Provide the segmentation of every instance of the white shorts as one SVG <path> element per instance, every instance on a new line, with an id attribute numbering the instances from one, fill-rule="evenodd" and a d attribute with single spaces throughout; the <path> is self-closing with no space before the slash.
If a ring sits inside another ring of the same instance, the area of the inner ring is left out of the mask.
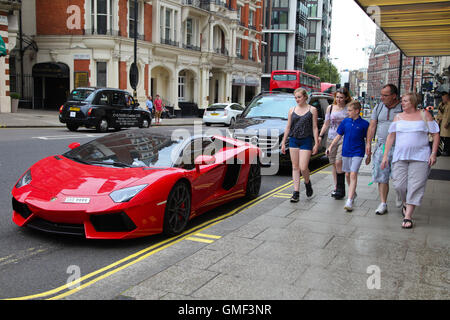
<path id="1" fill-rule="evenodd" d="M 343 155 L 342 160 L 342 168 L 343 172 L 358 172 L 362 162 L 363 158 L 364 157 L 344 157 Z"/>

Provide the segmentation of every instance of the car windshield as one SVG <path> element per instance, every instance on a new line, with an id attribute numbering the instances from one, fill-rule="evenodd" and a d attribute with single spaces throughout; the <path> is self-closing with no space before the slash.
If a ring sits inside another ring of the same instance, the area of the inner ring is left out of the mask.
<path id="1" fill-rule="evenodd" d="M 93 89 L 74 89 L 70 94 L 68 100 L 71 101 L 92 101 L 93 97 L 94 99 L 94 94 L 93 94 L 95 90 Z"/>
<path id="2" fill-rule="evenodd" d="M 262 96 L 261 98 L 253 100 L 243 113 L 243 117 L 248 118 L 278 118 L 287 119 L 290 107 L 291 108 L 297 104 L 293 95 L 270 95 L 268 96 Z"/>
<path id="3" fill-rule="evenodd" d="M 91 141 L 63 154 L 66 157 L 75 161 L 86 164 L 119 167 L 171 167 L 176 159 L 178 148 L 183 141 L 182 139 L 176 140 L 172 140 L 170 136 L 157 135 L 141 130 L 129 131 L 111 134 Z"/>

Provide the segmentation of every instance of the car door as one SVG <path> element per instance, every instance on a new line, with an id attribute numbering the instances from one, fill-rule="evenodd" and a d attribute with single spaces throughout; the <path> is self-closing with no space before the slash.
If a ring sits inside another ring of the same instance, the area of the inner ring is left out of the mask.
<path id="1" fill-rule="evenodd" d="M 201 165 L 199 168 L 199 172 L 196 171 L 195 164 L 195 159 L 200 155 L 214 155 L 215 149 L 212 143 L 211 139 L 203 137 L 201 138 L 194 139 L 182 150 L 182 161 L 181 165 L 184 169 L 191 170 L 191 174 L 193 175 L 192 190 L 192 202 L 193 208 L 201 209 L 209 204 L 219 188 L 220 188 L 225 168 L 225 164 L 217 164 Z"/>
<path id="2" fill-rule="evenodd" d="M 126 93 L 125 94 L 125 99 L 127 102 L 126 106 L 127 114 L 127 126 L 130 127 L 138 127 L 141 120 L 141 113 L 139 109 L 137 107 L 138 105 L 134 99 L 130 94 Z"/>
<path id="3" fill-rule="evenodd" d="M 112 115 L 113 121 L 112 126 L 116 128 L 124 127 L 128 127 L 128 122 L 129 110 L 127 106 L 126 98 L 124 93 L 120 91 L 113 91 L 112 94 Z"/>

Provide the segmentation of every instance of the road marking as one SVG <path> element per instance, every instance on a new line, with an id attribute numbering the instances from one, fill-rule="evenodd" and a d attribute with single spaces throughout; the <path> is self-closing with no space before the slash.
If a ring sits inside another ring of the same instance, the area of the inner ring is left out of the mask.
<path id="1" fill-rule="evenodd" d="M 99 281 L 104 279 L 145 259 L 156 253 L 161 251 L 181 241 L 199 234 L 199 232 L 215 225 L 228 218 L 253 207 L 259 203 L 273 196 L 274 194 L 292 187 L 293 182 L 290 181 L 278 187 L 222 215 L 185 231 L 181 234 L 164 240 L 147 248 L 141 250 L 100 269 L 92 272 L 69 283 L 48 291 L 32 295 L 20 297 L 4 299 L 5 300 L 29 300 L 43 298 L 47 300 L 56 300 L 64 298 L 92 285 Z M 328 164 L 311 172 L 311 175 L 330 165 Z M 93 279 L 83 284 L 81 283 L 93 277 Z M 72 288 L 79 284 L 77 288 Z"/>
<path id="2" fill-rule="evenodd" d="M 191 237 L 193 236 L 186 238 L 186 240 L 194 241 L 196 242 L 209 243 L 209 244 L 214 242 L 214 240 L 205 239 L 196 237 Z"/>
<path id="3" fill-rule="evenodd" d="M 195 235 L 197 236 L 209 238 L 214 239 L 219 239 L 223 237 L 219 236 L 213 235 L 201 233 L 196 233 Z"/>

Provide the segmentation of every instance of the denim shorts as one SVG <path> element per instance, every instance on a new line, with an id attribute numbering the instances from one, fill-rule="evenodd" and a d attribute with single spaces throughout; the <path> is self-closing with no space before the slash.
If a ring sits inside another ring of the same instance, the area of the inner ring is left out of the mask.
<path id="1" fill-rule="evenodd" d="M 289 148 L 297 148 L 303 150 L 312 150 L 313 146 L 313 140 L 311 136 L 303 138 L 299 139 L 298 139 L 294 137 L 289 137 Z"/>

